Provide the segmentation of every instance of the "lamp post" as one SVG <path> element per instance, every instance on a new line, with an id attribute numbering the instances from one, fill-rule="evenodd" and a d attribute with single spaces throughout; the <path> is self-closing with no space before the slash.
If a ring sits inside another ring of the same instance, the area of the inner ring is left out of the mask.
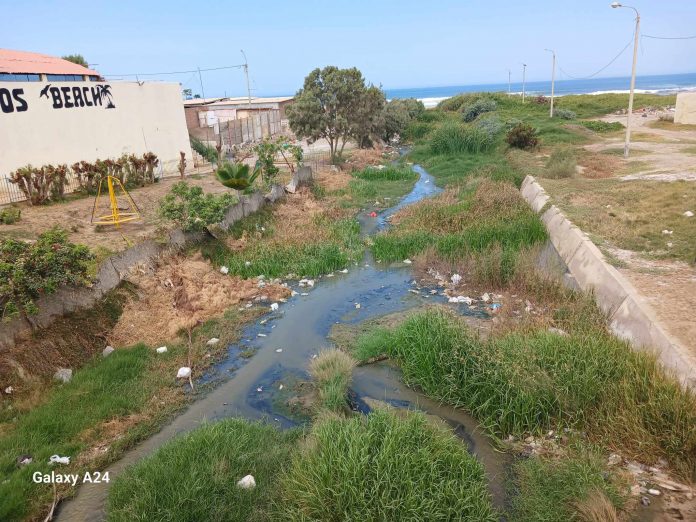
<path id="1" fill-rule="evenodd" d="M 523 63 L 523 70 L 522 91 L 522 103 L 525 103 L 526 85 L 526 70 L 527 64 Z"/>
<path id="2" fill-rule="evenodd" d="M 632 67 L 632 71 L 627 120 L 624 153 L 624 159 L 629 157 L 630 144 L 631 122 L 633 106 L 636 72 L 637 54 L 639 41 L 640 19 L 640 15 L 637 9 L 631 6 L 624 5 L 619 2 L 613 2 L 611 5 L 612 8 L 626 8 L 633 9 L 636 14 L 636 23 L 634 41 L 634 49 Z"/>
<path id="3" fill-rule="evenodd" d="M 545 51 L 552 53 L 552 74 L 551 91 L 550 114 L 550 118 L 553 118 L 554 110 L 554 100 L 555 82 L 555 78 L 556 56 L 555 51 L 550 49 L 545 49 Z"/>

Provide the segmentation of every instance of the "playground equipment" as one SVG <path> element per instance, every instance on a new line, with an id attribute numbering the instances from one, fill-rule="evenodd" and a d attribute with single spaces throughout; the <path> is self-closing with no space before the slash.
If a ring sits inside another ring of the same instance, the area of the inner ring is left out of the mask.
<path id="1" fill-rule="evenodd" d="M 102 178 L 99 182 L 97 193 L 94 203 L 90 222 L 99 225 L 114 225 L 117 229 L 122 222 L 123 223 L 139 219 L 141 217 L 139 209 L 134 201 L 119 179 L 109 175 Z M 110 207 L 110 214 L 95 217 L 103 185 L 106 180 L 108 190 Z M 130 207 L 124 208 L 120 208 L 116 193 L 116 188 L 120 188 L 121 193 L 121 197 L 126 199 Z"/>

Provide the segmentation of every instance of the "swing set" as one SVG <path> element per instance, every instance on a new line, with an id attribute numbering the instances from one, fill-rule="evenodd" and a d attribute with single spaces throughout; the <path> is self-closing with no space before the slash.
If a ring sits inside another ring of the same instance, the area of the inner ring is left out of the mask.
<path id="1" fill-rule="evenodd" d="M 120 224 L 140 219 L 141 215 L 138 207 L 120 180 L 113 176 L 109 175 L 102 178 L 99 182 L 97 193 L 94 203 L 90 222 L 97 225 L 112 225 L 119 229 Z M 111 213 L 99 216 L 95 216 L 102 191 L 103 185 L 106 180 Z M 122 199 L 125 197 L 129 206 L 125 208 L 120 208 L 116 193 L 116 188 L 120 189 Z"/>

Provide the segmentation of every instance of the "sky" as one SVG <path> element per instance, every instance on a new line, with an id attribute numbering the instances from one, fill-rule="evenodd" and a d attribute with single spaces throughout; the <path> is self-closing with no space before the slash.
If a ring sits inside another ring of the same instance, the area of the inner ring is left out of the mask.
<path id="1" fill-rule="evenodd" d="M 631 39 L 635 27 L 633 10 L 609 8 L 610 0 L 423 0 L 271 1 L 90 0 L 0 0 L 0 47 L 56 55 L 82 53 L 91 65 L 107 77 L 135 79 L 119 75 L 214 68 L 243 63 L 242 48 L 248 58 L 253 96 L 294 94 L 312 69 L 329 65 L 359 68 L 369 82 L 389 88 L 506 83 L 511 69 L 513 82 L 521 80 L 523 62 L 527 64 L 527 80 L 549 80 L 552 56 L 543 49 L 554 48 L 563 71 L 574 76 L 588 76 L 608 63 Z M 630 4 L 641 12 L 641 33 L 658 36 L 696 35 L 696 0 L 631 0 Z M 643 38 L 638 59 L 638 75 L 696 72 L 696 40 L 656 40 Z M 141 79 L 175 81 L 205 96 L 246 96 L 246 83 L 241 68 L 202 72 L 203 90 L 197 73 L 139 77 Z M 599 76 L 628 76 L 631 70 L 631 48 Z"/>

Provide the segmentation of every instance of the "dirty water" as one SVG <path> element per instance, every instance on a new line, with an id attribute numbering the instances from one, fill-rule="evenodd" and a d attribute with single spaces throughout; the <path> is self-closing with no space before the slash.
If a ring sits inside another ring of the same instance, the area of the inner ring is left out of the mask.
<path id="1" fill-rule="evenodd" d="M 307 420 L 293 415 L 284 404 L 292 389 L 308 377 L 306 371 L 308 363 L 321 349 L 329 346 L 327 337 L 332 326 L 338 323 L 354 323 L 434 302 L 446 302 L 444 297 L 414 290 L 409 265 L 402 263 L 387 265 L 375 263 L 370 252 L 366 252 L 361 264 L 350 266 L 347 273 L 336 272 L 332 277 L 322 277 L 313 288 L 294 287 L 298 294 L 282 304 L 278 312 L 271 313 L 244 329 L 241 340 L 228 348 L 227 356 L 198 381 L 207 384 L 213 389 L 196 401 L 160 431 L 131 450 L 108 468 L 112 479 L 118 476 L 124 469 L 151 454 L 176 435 L 196 428 L 207 422 L 235 416 L 253 420 L 262 419 L 281 428 L 292 426 Z M 491 491 L 497 504 L 501 504 L 504 497 L 502 477 L 503 455 L 495 452 L 477 428 L 476 423 L 461 411 L 439 405 L 401 384 L 396 370 L 385 364 L 356 368 L 353 391 L 359 399 L 371 398 L 384 401 L 396 406 L 420 409 L 447 422 L 484 464 L 491 480 Z M 77 492 L 76 497 L 61 504 L 57 519 L 68 522 L 104 520 L 108 484 L 85 484 Z M 393 207 L 372 218 L 365 212 L 358 217 L 363 235 L 369 235 L 387 227 L 389 217 L 404 206 L 441 192 L 430 175 L 418 165 L 412 167 L 420 176 L 412 191 Z M 460 312 L 486 318 L 485 312 L 458 305 Z"/>

